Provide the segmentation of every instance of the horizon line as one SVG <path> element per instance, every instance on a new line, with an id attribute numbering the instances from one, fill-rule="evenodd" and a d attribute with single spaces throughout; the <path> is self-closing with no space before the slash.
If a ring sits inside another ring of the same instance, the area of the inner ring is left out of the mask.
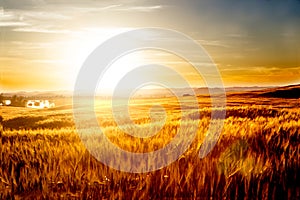
<path id="1" fill-rule="evenodd" d="M 0 94 L 11 93 L 28 93 L 41 92 L 45 93 L 50 92 L 74 92 L 74 90 L 68 89 L 48 90 L 50 89 L 31 90 L 26 90 L 22 89 L 24 90 L 12 90 L 8 91 L 4 90 L 5 91 L 0 91 Z M 260 85 L 246 86 L 225 86 L 224 88 L 225 90 L 229 88 L 268 88 L 285 87 L 292 86 L 296 86 L 300 85 L 300 83 L 292 83 L 294 84 L 276 85 L 264 85 L 258 86 Z M 142 90 L 147 91 L 153 90 L 157 90 L 176 89 L 185 89 L 188 87 L 174 87 L 170 88 L 142 88 L 138 90 Z M 209 88 L 214 89 L 220 89 L 223 87 L 208 87 L 202 86 L 200 87 L 192 87 L 192 89 L 205 89 Z M 114 90 L 107 92 L 107 89 L 105 93 L 114 92 L 112 91 Z M 100 92 L 96 92 L 97 94 Z"/>

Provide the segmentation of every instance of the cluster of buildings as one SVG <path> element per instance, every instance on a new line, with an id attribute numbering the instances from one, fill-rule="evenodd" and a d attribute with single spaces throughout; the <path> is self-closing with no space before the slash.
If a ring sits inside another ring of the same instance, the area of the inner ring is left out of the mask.
<path id="1" fill-rule="evenodd" d="M 29 108 L 51 108 L 55 107 L 55 104 L 53 102 L 51 103 L 47 100 L 29 100 L 27 101 L 25 106 Z"/>
<path id="2" fill-rule="evenodd" d="M 37 108 L 41 109 L 46 108 L 51 108 L 55 107 L 55 104 L 54 103 L 49 101 L 50 100 L 27 100 L 25 104 L 25 107 L 32 108 Z M 0 106 L 11 106 L 12 104 L 11 100 L 3 100 L 0 104 Z"/>
<path id="3" fill-rule="evenodd" d="M 4 101 L 0 102 L 0 106 L 7 106 L 11 105 L 11 100 L 2 100 Z"/>

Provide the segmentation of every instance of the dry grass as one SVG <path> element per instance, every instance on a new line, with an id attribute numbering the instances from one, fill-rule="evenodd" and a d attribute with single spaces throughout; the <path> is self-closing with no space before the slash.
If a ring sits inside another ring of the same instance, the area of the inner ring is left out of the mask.
<path id="1" fill-rule="evenodd" d="M 272 101 L 263 107 L 257 99 L 256 105 L 245 105 L 235 106 L 233 102 L 242 102 L 238 99 L 229 99 L 229 105 L 223 131 L 218 143 L 207 157 L 200 159 L 198 153 L 210 120 L 210 109 L 201 107 L 201 119 L 195 119 L 192 110 L 185 116 L 184 121 L 188 127 L 189 123 L 197 123 L 199 127 L 196 138 L 185 154 L 179 159 L 167 167 L 154 172 L 141 174 L 133 174 L 116 171 L 100 163 L 91 156 L 82 143 L 74 127 L 71 111 L 65 108 L 35 112 L 24 109 L 18 111 L 13 108 L 1 108 L 4 131 L 1 130 L 0 155 L 1 164 L 0 171 L 0 199 L 130 199 L 156 199 L 160 198 L 215 199 L 300 199 L 300 161 L 299 157 L 300 109 L 293 108 L 287 109 L 277 109 L 278 105 L 272 107 Z M 137 139 L 124 134 L 108 116 L 99 118 L 100 125 L 112 142 L 127 150 L 135 152 L 146 152 L 161 148 L 170 141 L 178 129 L 180 117 L 177 112 L 169 112 L 167 123 L 158 134 L 148 139 Z M 147 124 L 150 119 L 135 113 L 134 119 L 137 124 Z M 148 107 L 137 102 L 139 112 L 143 113 Z M 176 103 L 171 104 L 166 109 L 176 109 Z M 167 103 L 166 99 L 160 102 Z"/>

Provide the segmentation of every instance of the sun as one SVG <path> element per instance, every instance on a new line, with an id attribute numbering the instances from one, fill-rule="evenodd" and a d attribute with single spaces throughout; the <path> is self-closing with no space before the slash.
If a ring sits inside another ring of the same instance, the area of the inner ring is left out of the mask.
<path id="1" fill-rule="evenodd" d="M 98 93 L 102 93 L 102 92 L 111 94 L 118 84 L 120 80 L 124 77 L 134 69 L 146 64 L 148 62 L 150 62 L 145 59 L 145 52 L 135 52 L 127 54 L 121 57 L 115 61 L 109 66 L 107 66 L 106 70 L 102 77 L 99 77 L 98 88 Z M 122 86 L 126 89 L 126 85 Z M 143 78 L 142 76 L 138 78 Z"/>
<path id="2" fill-rule="evenodd" d="M 130 30 L 129 28 L 117 28 L 111 27 L 113 28 L 90 28 L 76 31 L 72 32 L 64 42 L 64 46 L 62 49 L 58 50 L 60 54 L 64 63 L 63 70 L 61 70 L 64 74 L 64 81 L 67 86 L 73 87 L 75 83 L 78 74 L 83 64 L 90 54 L 100 45 L 107 40 L 120 33 Z M 114 66 L 111 70 L 115 70 L 110 78 L 105 80 L 107 81 L 103 84 L 108 88 L 112 88 L 114 84 L 112 84 L 116 81 L 114 77 L 119 77 L 118 74 L 119 72 L 124 71 L 124 67 L 121 69 L 119 65 L 116 70 Z M 130 66 L 127 64 L 121 63 L 124 66 Z M 128 59 L 124 59 L 126 60 L 122 62 L 127 62 L 129 63 Z M 120 62 L 116 63 L 121 66 Z M 132 60 L 136 60 L 131 57 Z"/>
<path id="3" fill-rule="evenodd" d="M 139 49 L 139 50 L 128 53 L 112 61 L 111 65 L 107 66 L 101 77 L 99 77 L 96 92 L 98 94 L 112 94 L 119 81 L 134 69 L 144 65 L 157 64 L 169 67 L 176 71 L 193 85 L 204 85 L 202 79 L 198 77 L 197 73 L 190 64 L 181 58 L 171 53 L 160 50 L 146 49 L 143 50 Z M 74 87 L 78 74 L 84 62 L 93 51 L 104 42 L 119 34 L 130 29 L 106 28 L 108 29 L 101 28 L 103 29 L 90 29 L 82 31 L 74 32 L 66 43 L 63 56 L 65 60 L 64 75 L 65 84 L 72 88 Z M 172 87 L 181 87 L 175 78 L 168 74 L 162 74 L 162 72 L 156 72 L 152 74 L 144 74 L 138 75 L 138 79 L 148 78 L 152 76 L 164 76 L 169 82 Z M 126 85 L 121 86 L 126 88 Z M 149 88 L 149 85 L 145 86 Z"/>

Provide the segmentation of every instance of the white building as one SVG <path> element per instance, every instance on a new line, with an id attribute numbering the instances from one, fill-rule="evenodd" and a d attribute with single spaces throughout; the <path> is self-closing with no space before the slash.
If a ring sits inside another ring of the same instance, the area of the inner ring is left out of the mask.
<path id="1" fill-rule="evenodd" d="M 55 104 L 53 103 L 51 103 L 47 100 L 28 100 L 26 104 L 26 107 L 31 108 L 50 108 L 55 107 Z"/>
<path id="2" fill-rule="evenodd" d="M 7 105 L 11 105 L 11 100 L 5 100 L 3 101 L 4 105 L 9 106 Z"/>

